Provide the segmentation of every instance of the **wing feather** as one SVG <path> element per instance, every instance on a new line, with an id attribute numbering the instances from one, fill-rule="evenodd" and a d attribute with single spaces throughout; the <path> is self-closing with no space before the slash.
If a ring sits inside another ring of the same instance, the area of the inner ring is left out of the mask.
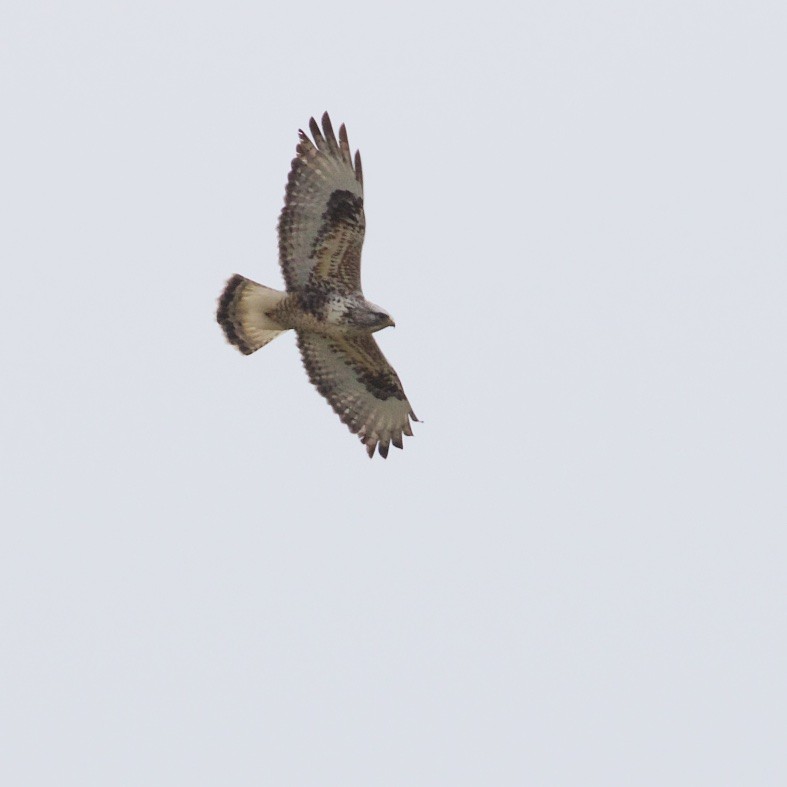
<path id="1" fill-rule="evenodd" d="M 284 206 L 278 224 L 280 261 L 288 292 L 327 282 L 334 288 L 359 293 L 361 252 L 365 230 L 362 175 L 360 157 L 356 151 L 354 168 L 345 125 L 340 126 L 338 141 L 327 112 L 322 115 L 322 130 L 313 117 L 309 123 L 312 140 L 302 130 L 288 179 Z"/>
<path id="2" fill-rule="evenodd" d="M 310 332 L 298 331 L 298 344 L 308 376 L 351 432 L 358 435 L 372 458 L 376 448 L 381 456 L 387 457 L 390 443 L 402 449 L 402 435 L 412 436 L 410 420 L 417 420 L 396 373 L 385 358 L 373 337 L 367 334 L 352 336 L 328 337 Z"/>

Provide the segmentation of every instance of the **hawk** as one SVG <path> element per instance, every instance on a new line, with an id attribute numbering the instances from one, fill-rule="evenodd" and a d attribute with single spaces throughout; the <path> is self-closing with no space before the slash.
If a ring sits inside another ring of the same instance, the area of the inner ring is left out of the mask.
<path id="1" fill-rule="evenodd" d="M 322 130 L 313 117 L 309 123 L 312 140 L 302 130 L 287 182 L 284 205 L 278 223 L 279 259 L 287 291 L 274 290 L 235 273 L 228 281 L 218 303 L 217 319 L 230 343 L 248 356 L 287 330 L 294 329 L 308 378 L 352 432 L 358 435 L 372 458 L 376 449 L 385 459 L 391 444 L 402 449 L 402 435 L 412 436 L 410 419 L 417 420 L 397 374 L 386 359 L 371 334 L 395 323 L 386 311 L 363 297 L 360 276 L 361 251 L 365 232 L 362 167 L 359 152 L 352 158 L 345 126 L 340 126 L 337 140 L 327 111 L 322 117 Z"/>

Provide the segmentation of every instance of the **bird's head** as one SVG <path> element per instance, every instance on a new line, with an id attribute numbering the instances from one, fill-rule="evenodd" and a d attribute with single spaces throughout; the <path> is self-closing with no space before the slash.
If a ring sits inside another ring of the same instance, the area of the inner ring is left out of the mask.
<path id="1" fill-rule="evenodd" d="M 395 327 L 395 322 L 392 317 L 387 311 L 376 305 L 369 303 L 370 311 L 373 322 L 373 326 L 372 330 L 375 331 L 388 327 Z"/>
<path id="2" fill-rule="evenodd" d="M 389 313 L 385 310 L 373 303 L 366 301 L 361 308 L 352 309 L 351 315 L 352 323 L 358 327 L 371 332 L 375 332 L 390 326 L 395 328 L 395 322 Z"/>

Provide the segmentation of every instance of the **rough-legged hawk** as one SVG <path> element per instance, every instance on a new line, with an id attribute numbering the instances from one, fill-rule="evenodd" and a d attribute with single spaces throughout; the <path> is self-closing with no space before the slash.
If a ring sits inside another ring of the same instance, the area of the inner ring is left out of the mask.
<path id="1" fill-rule="evenodd" d="M 361 290 L 360 265 L 365 226 L 361 160 L 358 151 L 352 159 L 345 126 L 340 127 L 337 141 L 327 112 L 322 116 L 322 132 L 313 117 L 309 125 L 314 142 L 302 131 L 289 175 L 284 206 L 278 224 L 280 262 L 286 285 L 286 293 L 271 289 L 237 274 L 230 278 L 219 300 L 217 319 L 230 343 L 248 356 L 288 329 L 294 329 L 308 377 L 351 431 L 360 437 L 371 457 L 377 447 L 381 456 L 387 457 L 390 443 L 402 449 L 402 435 L 412 436 L 410 419 L 417 420 L 396 373 L 385 358 L 371 334 L 395 323 L 385 310 L 366 300 Z"/>

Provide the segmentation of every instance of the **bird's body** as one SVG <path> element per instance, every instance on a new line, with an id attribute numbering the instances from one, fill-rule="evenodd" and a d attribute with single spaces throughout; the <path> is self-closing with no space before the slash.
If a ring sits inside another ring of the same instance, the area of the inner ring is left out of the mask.
<path id="1" fill-rule="evenodd" d="M 287 292 L 271 289 L 237 274 L 229 280 L 219 300 L 217 319 L 230 343 L 249 355 L 286 330 L 295 329 L 303 363 L 311 380 L 352 432 L 358 434 L 371 457 L 376 449 L 385 458 L 390 443 L 402 448 L 402 435 L 412 435 L 410 419 L 417 421 L 394 369 L 387 362 L 371 334 L 395 323 L 387 312 L 364 298 L 360 282 L 360 259 L 365 227 L 361 158 L 356 151 L 353 167 L 345 126 L 341 126 L 337 142 L 327 112 L 322 117 L 322 133 L 314 118 L 309 121 L 314 143 L 302 132 L 288 180 L 284 206 L 279 222 L 279 255 Z"/>

